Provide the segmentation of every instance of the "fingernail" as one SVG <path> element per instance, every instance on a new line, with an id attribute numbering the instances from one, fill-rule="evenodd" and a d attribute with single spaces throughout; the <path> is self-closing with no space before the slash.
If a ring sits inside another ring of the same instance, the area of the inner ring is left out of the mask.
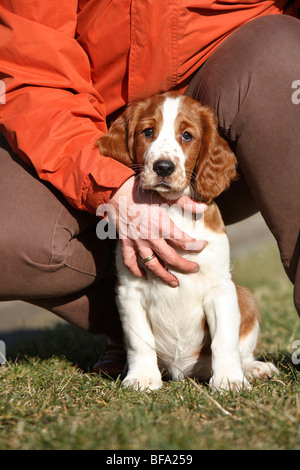
<path id="1" fill-rule="evenodd" d="M 198 264 L 192 271 L 192 273 L 197 273 L 199 269 L 199 268 Z"/>
<path id="2" fill-rule="evenodd" d="M 177 287 L 178 286 L 178 282 L 174 281 L 172 281 L 168 284 L 172 287 Z"/>

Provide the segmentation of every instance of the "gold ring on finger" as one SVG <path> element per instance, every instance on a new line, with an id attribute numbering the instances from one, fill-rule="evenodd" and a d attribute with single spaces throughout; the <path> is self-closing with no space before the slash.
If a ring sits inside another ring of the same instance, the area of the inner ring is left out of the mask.
<path id="1" fill-rule="evenodd" d="M 141 258 L 141 261 L 145 264 L 150 261 L 156 257 L 155 253 L 152 253 L 151 255 L 145 258 Z"/>

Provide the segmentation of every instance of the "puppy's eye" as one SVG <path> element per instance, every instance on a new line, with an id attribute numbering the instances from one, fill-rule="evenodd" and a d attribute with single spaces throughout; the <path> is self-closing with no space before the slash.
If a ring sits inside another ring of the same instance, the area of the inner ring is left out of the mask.
<path id="1" fill-rule="evenodd" d="M 154 132 L 152 128 L 147 128 L 142 131 L 142 133 L 146 136 L 144 137 L 151 138 L 152 138 L 154 134 Z"/>
<path id="2" fill-rule="evenodd" d="M 193 138 L 193 137 L 189 132 L 185 131 L 186 132 L 183 132 L 182 136 L 182 140 L 186 142 L 188 142 L 192 140 Z"/>

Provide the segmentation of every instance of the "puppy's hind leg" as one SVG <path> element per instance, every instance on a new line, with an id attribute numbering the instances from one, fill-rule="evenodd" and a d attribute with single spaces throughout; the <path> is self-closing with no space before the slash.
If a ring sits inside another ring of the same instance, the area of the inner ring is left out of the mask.
<path id="1" fill-rule="evenodd" d="M 241 314 L 241 320 L 239 340 L 239 346 L 242 365 L 245 377 L 250 381 L 255 381 L 255 379 L 266 380 L 271 378 L 276 375 L 279 375 L 279 371 L 272 363 L 259 361 L 254 358 L 254 351 L 256 346 L 259 333 L 259 325 L 260 315 L 253 294 L 247 288 L 240 286 L 236 286 Z"/>

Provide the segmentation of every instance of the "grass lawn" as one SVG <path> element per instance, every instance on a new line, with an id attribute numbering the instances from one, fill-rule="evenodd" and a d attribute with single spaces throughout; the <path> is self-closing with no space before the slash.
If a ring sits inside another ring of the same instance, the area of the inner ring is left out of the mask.
<path id="1" fill-rule="evenodd" d="M 187 380 L 180 382 L 165 382 L 163 390 L 150 393 L 138 393 L 122 389 L 120 382 L 91 373 L 91 365 L 98 359 L 103 343 L 103 337 L 93 337 L 68 325 L 62 325 L 47 331 L 40 338 L 24 341 L 21 345 L 7 348 L 8 364 L 0 367 L 0 449 L 74 449 L 139 450 L 248 449 L 300 449 L 299 421 L 300 413 L 299 384 L 300 368 L 292 362 L 292 354 L 300 360 L 300 344 L 298 343 L 299 354 L 293 342 L 300 339 L 300 323 L 292 302 L 292 288 L 283 271 L 278 258 L 276 249 L 273 245 L 250 255 L 241 256 L 232 263 L 236 282 L 247 286 L 254 291 L 262 313 L 261 335 L 257 350 L 257 356 L 273 361 L 281 371 L 281 375 L 267 383 L 256 383 L 252 390 L 239 393 L 213 394 L 206 386 Z"/>

